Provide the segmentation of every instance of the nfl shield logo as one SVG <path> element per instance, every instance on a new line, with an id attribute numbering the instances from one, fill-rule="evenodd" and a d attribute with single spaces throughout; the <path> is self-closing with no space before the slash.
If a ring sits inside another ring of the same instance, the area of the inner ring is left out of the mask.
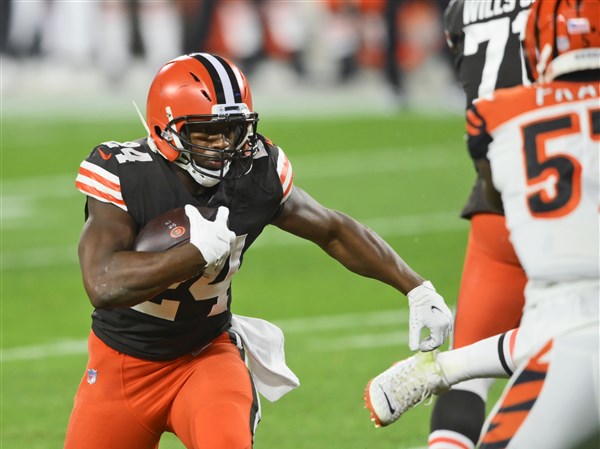
<path id="1" fill-rule="evenodd" d="M 97 370 L 93 369 L 88 369 L 87 372 L 87 382 L 91 385 L 97 382 L 97 375 L 98 374 Z"/>

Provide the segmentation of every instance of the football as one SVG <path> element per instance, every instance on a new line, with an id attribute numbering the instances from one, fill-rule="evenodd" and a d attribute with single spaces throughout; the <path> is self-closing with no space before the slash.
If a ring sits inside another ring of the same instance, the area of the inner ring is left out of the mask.
<path id="1" fill-rule="evenodd" d="M 173 209 L 169 210 L 155 217 L 143 227 L 134 241 L 133 250 L 138 251 L 164 251 L 169 249 L 189 242 L 190 238 L 190 223 L 183 207 Z M 199 206 L 197 208 L 205 219 L 214 220 L 217 210 L 213 208 Z"/>

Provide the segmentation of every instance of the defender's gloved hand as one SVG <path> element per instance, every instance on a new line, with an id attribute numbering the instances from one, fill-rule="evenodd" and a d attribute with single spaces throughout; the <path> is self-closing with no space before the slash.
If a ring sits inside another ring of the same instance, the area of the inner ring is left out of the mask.
<path id="1" fill-rule="evenodd" d="M 207 277 L 212 277 L 219 273 L 223 267 L 230 253 L 232 244 L 235 240 L 236 236 L 234 232 L 230 231 L 227 224 L 229 213 L 229 209 L 223 206 L 219 207 L 214 221 L 207 220 L 201 214 L 196 207 L 189 205 L 185 205 L 185 212 L 189 219 L 190 223 L 190 243 L 197 247 L 200 252 L 207 263 L 203 275 Z"/>
<path id="2" fill-rule="evenodd" d="M 452 328 L 453 318 L 450 310 L 445 303 L 442 297 L 438 294 L 430 281 L 426 281 L 419 286 L 408 292 L 409 312 L 409 346 L 410 350 L 431 351 L 440 346 L 448 336 Z M 420 335 L 423 327 L 430 329 L 430 335 L 420 342 Z"/>

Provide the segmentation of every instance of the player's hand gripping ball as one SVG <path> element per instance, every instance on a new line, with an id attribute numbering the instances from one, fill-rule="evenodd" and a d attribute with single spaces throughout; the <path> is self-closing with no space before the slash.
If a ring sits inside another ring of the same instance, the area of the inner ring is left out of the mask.
<path id="1" fill-rule="evenodd" d="M 133 250 L 138 251 L 165 251 L 171 248 L 182 245 L 190 241 L 190 222 L 184 208 L 180 207 L 165 212 L 159 215 L 146 224 L 137 236 L 133 246 Z M 208 220 L 214 220 L 217 210 L 213 208 L 205 207 L 197 207 L 202 216 Z"/>

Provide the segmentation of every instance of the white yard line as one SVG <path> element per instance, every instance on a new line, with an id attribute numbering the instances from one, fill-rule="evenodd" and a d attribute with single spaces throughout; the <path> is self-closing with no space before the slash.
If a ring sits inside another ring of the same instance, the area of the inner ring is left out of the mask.
<path id="1" fill-rule="evenodd" d="M 75 244 L 70 246 L 40 247 L 30 249 L 12 250 L 8 250 L 2 251 L 1 256 L 0 271 L 4 272 L 12 270 L 58 266 L 78 264 L 77 248 Z"/>
<path id="2" fill-rule="evenodd" d="M 331 331 L 335 330 L 377 328 L 395 326 L 404 330 L 407 319 L 407 309 L 399 309 L 346 314 L 277 320 L 274 322 L 287 334 L 310 334 L 322 331 Z M 87 340 L 60 340 L 50 343 L 1 349 L 0 362 L 6 362 L 24 360 L 37 360 L 52 357 L 72 355 L 84 355 L 87 351 Z M 405 344 L 407 338 L 401 336 L 408 331 L 397 331 L 399 332 L 363 334 L 352 337 L 341 338 L 336 336 L 311 339 L 309 345 L 312 350 L 317 349 L 321 351 L 333 351 L 343 349 L 358 349 L 397 344 Z"/>
<path id="3" fill-rule="evenodd" d="M 0 358 L 1 362 L 5 362 L 19 360 L 34 360 L 66 355 L 79 355 L 87 353 L 87 340 L 62 340 L 51 343 L 39 345 L 25 346 L 6 349 L 2 349 Z"/>

